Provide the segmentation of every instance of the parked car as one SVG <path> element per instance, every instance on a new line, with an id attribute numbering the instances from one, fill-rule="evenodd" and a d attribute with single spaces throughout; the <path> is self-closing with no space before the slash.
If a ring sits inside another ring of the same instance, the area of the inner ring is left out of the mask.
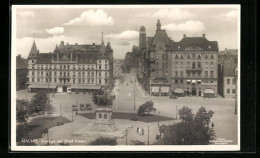
<path id="1" fill-rule="evenodd" d="M 77 105 L 72 105 L 73 111 L 78 111 L 78 109 Z"/>
<path id="2" fill-rule="evenodd" d="M 83 111 L 88 110 L 92 110 L 91 104 L 80 104 L 80 110 Z"/>

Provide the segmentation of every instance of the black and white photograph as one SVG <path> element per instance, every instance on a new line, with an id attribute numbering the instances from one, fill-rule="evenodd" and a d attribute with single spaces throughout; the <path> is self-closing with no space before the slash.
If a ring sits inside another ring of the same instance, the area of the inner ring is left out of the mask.
<path id="1" fill-rule="evenodd" d="M 240 151 L 240 146 L 240 39 L 240 5 L 12 5 L 11 74 L 11 151 L 18 151 Z"/>

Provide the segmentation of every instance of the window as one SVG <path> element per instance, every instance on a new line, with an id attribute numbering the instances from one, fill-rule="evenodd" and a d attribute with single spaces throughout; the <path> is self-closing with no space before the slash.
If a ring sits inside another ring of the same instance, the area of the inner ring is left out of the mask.
<path id="1" fill-rule="evenodd" d="M 55 84 L 57 80 L 55 79 L 57 78 L 54 78 L 54 82 Z"/>
<path id="2" fill-rule="evenodd" d="M 190 59 L 190 55 L 189 56 L 188 54 L 187 59 Z"/>
<path id="3" fill-rule="evenodd" d="M 178 84 L 178 79 L 175 79 L 175 84 Z"/>
<path id="4" fill-rule="evenodd" d="M 213 75 L 213 71 L 210 71 L 210 77 L 215 77 Z"/>
<path id="5" fill-rule="evenodd" d="M 62 76 L 62 72 L 60 72 L 60 76 Z"/>
<path id="6" fill-rule="evenodd" d="M 78 69 L 81 69 L 81 65 L 78 65 Z"/>
<path id="7" fill-rule="evenodd" d="M 40 82 L 40 79 L 38 77 L 38 82 Z"/>
<path id="8" fill-rule="evenodd" d="M 32 82 L 34 82 L 34 78 L 32 78 Z"/>
<path id="9" fill-rule="evenodd" d="M 183 77 L 183 71 L 180 71 L 180 76 Z"/>
<path id="10" fill-rule="evenodd" d="M 164 68 L 165 66 L 164 62 L 162 67 Z"/>
<path id="11" fill-rule="evenodd" d="M 197 84 L 201 84 L 201 81 L 199 80 L 197 80 Z"/>
<path id="12" fill-rule="evenodd" d="M 201 68 L 201 62 L 198 62 L 198 68 Z"/>
<path id="13" fill-rule="evenodd" d="M 66 69 L 66 65 L 64 65 L 64 69 Z"/>
<path id="14" fill-rule="evenodd" d="M 168 54 L 166 52 L 166 60 L 168 60 Z"/>
<path id="15" fill-rule="evenodd" d="M 99 84 L 101 84 L 101 79 L 99 79 Z"/>
<path id="16" fill-rule="evenodd" d="M 34 71 L 32 71 L 32 76 L 34 76 Z"/>
<path id="17" fill-rule="evenodd" d="M 187 84 L 190 84 L 190 80 L 187 80 Z"/>
<path id="18" fill-rule="evenodd" d="M 60 69 L 62 69 L 62 65 L 60 65 Z"/>
<path id="19" fill-rule="evenodd" d="M 94 77 L 94 72 L 92 72 L 92 77 Z"/>
<path id="20" fill-rule="evenodd" d="M 230 84 L 230 79 L 227 79 L 227 84 Z"/>
<path id="21" fill-rule="evenodd" d="M 56 69 L 56 65 L 54 65 L 54 69 Z"/>
<path id="22" fill-rule="evenodd" d="M 205 71 L 205 77 L 208 77 L 208 71 Z"/>
<path id="23" fill-rule="evenodd" d="M 105 63 L 107 63 L 107 60 L 105 60 Z"/>
<path id="24" fill-rule="evenodd" d="M 34 65 L 32 65 L 32 69 L 34 69 Z"/>
<path id="25" fill-rule="evenodd" d="M 212 62 L 210 64 L 212 69 L 214 67 L 214 63 Z"/>
<path id="26" fill-rule="evenodd" d="M 236 83 L 236 79 L 232 79 L 232 84 L 235 85 Z"/>
<path id="27" fill-rule="evenodd" d="M 227 89 L 227 93 L 230 94 L 230 89 Z"/>
<path id="28" fill-rule="evenodd" d="M 34 60 L 32 60 L 32 63 L 34 63 Z"/>
<path id="29" fill-rule="evenodd" d="M 99 65 L 99 69 L 101 69 L 101 65 Z"/>
<path id="30" fill-rule="evenodd" d="M 180 83 L 183 84 L 183 79 L 182 80 L 181 78 Z"/>
<path id="31" fill-rule="evenodd" d="M 99 63 L 101 63 L 101 60 L 99 60 Z"/>
<path id="32" fill-rule="evenodd" d="M 175 76 L 178 76 L 178 71 L 175 71 Z"/>
<path id="33" fill-rule="evenodd" d="M 87 79 L 87 83 L 90 83 L 90 79 Z"/>
<path id="34" fill-rule="evenodd" d="M 187 72 L 187 76 L 189 77 L 190 76 L 190 72 Z"/>
<path id="35" fill-rule="evenodd" d="M 94 79 L 93 80 L 92 78 L 91 83 L 94 83 Z"/>
<path id="36" fill-rule="evenodd" d="M 194 53 L 193 55 L 192 53 L 192 57 L 194 60 L 196 55 Z"/>
<path id="37" fill-rule="evenodd" d="M 236 92 L 236 90 L 234 89 L 232 89 L 232 94 L 235 94 Z"/>
<path id="38" fill-rule="evenodd" d="M 99 72 L 99 77 L 101 77 L 101 72 Z"/>
<path id="39" fill-rule="evenodd" d="M 106 63 L 105 65 L 105 69 L 109 68 L 108 67 Z"/>
<path id="40" fill-rule="evenodd" d="M 87 77 L 90 77 L 90 72 L 88 72 L 87 75 Z"/>
<path id="41" fill-rule="evenodd" d="M 166 61 L 166 68 L 168 68 L 168 63 Z"/>
<path id="42" fill-rule="evenodd" d="M 197 63 L 193 62 L 192 63 L 192 69 L 195 69 L 195 64 Z"/>
<path id="43" fill-rule="evenodd" d="M 178 59 L 178 56 L 176 54 L 175 59 Z"/>
<path id="44" fill-rule="evenodd" d="M 207 53 L 205 56 L 205 59 L 208 59 Z"/>
<path id="45" fill-rule="evenodd" d="M 201 55 L 198 55 L 198 59 L 201 59 Z"/>
<path id="46" fill-rule="evenodd" d="M 192 75 L 195 76 L 195 72 L 192 72 Z"/>
<path id="47" fill-rule="evenodd" d="M 162 55 L 162 59 L 163 61 L 165 57 L 163 53 Z"/>
<path id="48" fill-rule="evenodd" d="M 214 83 L 214 81 L 210 81 L 210 83 Z"/>
<path id="49" fill-rule="evenodd" d="M 213 55 L 212 54 L 210 58 L 213 59 L 214 59 Z"/>
<path id="50" fill-rule="evenodd" d="M 107 72 L 105 72 L 105 77 L 107 77 Z"/>
<path id="51" fill-rule="evenodd" d="M 73 69 L 75 69 L 75 65 L 73 65 Z"/>
<path id="52" fill-rule="evenodd" d="M 182 54 L 180 58 L 183 59 L 183 55 Z"/>

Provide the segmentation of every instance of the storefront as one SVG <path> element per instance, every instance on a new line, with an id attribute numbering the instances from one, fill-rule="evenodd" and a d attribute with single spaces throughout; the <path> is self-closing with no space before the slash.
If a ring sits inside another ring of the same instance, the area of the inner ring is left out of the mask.
<path id="1" fill-rule="evenodd" d="M 182 97 L 184 96 L 184 90 L 180 88 L 176 88 L 176 90 L 175 88 L 173 92 L 175 96 Z"/>
<path id="2" fill-rule="evenodd" d="M 159 88 L 161 89 L 161 96 L 168 96 L 169 94 L 169 87 L 163 87 Z"/>
<path id="3" fill-rule="evenodd" d="M 159 90 L 159 86 L 153 86 L 152 89 L 152 95 L 155 96 L 159 96 L 160 91 Z"/>
<path id="4" fill-rule="evenodd" d="M 215 97 L 215 93 L 213 89 L 205 89 L 204 92 L 204 97 L 213 98 Z"/>
<path id="5" fill-rule="evenodd" d="M 31 84 L 33 85 L 29 85 L 28 88 L 29 93 L 36 93 L 40 91 L 42 91 L 54 93 L 56 90 L 57 85 L 49 84 Z"/>

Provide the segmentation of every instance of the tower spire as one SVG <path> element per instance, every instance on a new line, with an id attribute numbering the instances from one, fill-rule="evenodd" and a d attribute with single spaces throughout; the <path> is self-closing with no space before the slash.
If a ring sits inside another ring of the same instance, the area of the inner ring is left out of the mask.
<path id="1" fill-rule="evenodd" d="M 103 32 L 101 32 L 102 38 L 102 44 L 103 42 Z"/>
<path id="2" fill-rule="evenodd" d="M 157 21 L 156 27 L 157 25 L 157 31 L 161 30 L 161 24 L 159 18 Z"/>

